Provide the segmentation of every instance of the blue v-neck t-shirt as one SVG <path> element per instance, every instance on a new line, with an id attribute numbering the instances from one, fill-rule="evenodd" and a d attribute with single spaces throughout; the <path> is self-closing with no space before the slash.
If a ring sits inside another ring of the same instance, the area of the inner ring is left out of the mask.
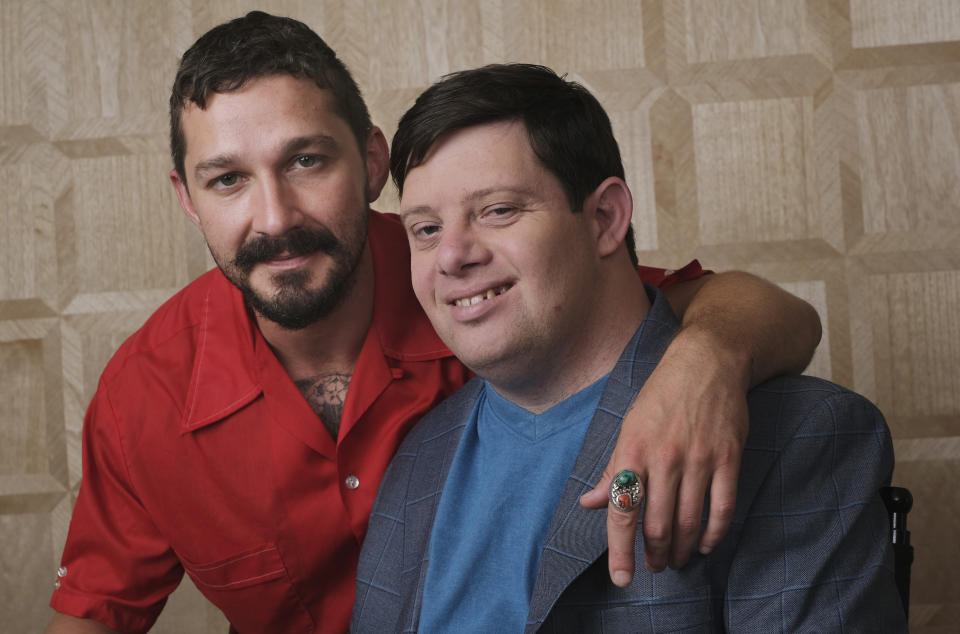
<path id="1" fill-rule="evenodd" d="M 429 543 L 429 560 L 419 625 L 420 632 L 523 632 L 547 531 L 607 381 L 606 376 L 542 413 L 534 414 L 500 396 L 487 382 L 479 396 L 470 421 L 465 428 L 442 493 Z"/>

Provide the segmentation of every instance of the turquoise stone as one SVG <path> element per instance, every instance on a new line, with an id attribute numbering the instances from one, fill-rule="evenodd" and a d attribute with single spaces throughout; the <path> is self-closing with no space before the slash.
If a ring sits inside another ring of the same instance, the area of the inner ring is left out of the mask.
<path id="1" fill-rule="evenodd" d="M 616 478 L 616 483 L 618 487 L 626 488 L 631 487 L 637 483 L 636 475 L 632 471 L 624 470 L 619 473 Z"/>

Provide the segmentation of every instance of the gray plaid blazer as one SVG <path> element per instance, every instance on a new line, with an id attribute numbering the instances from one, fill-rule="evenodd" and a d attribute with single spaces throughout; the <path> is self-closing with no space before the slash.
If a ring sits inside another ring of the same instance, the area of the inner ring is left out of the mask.
<path id="1" fill-rule="evenodd" d="M 758 632 L 899 632 L 907 631 L 894 580 L 886 512 L 877 490 L 889 483 L 894 462 L 890 434 L 880 412 L 866 399 L 831 383 L 811 377 L 783 377 L 758 386 L 748 396 L 751 427 L 742 459 L 736 510 L 728 535 L 710 556 L 695 555 L 683 569 L 651 574 L 640 566 L 630 587 L 621 589 L 611 584 L 607 573 L 605 510 L 586 510 L 577 499 L 598 482 L 615 445 L 622 417 L 679 327 L 663 296 L 648 288 L 654 304 L 612 372 L 548 532 L 528 614 L 526 632 Z M 405 439 L 384 477 L 360 556 L 352 632 L 417 632 L 428 559 L 429 538 L 448 470 L 483 383 L 476 378 L 426 416 Z M 637 531 L 636 560 L 643 561 L 642 531 Z"/>

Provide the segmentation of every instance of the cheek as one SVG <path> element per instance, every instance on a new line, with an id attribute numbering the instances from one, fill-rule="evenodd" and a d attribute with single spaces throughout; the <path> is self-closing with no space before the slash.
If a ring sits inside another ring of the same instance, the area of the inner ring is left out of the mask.
<path id="1" fill-rule="evenodd" d="M 353 169 L 345 169 L 336 176 L 336 182 L 332 184 L 341 200 L 353 202 L 364 201 L 367 199 L 368 187 L 367 179 L 364 171 L 357 171 Z"/>
<path id="2" fill-rule="evenodd" d="M 247 235 L 246 233 L 234 227 L 224 228 L 222 227 L 217 230 L 215 234 L 208 239 L 208 243 L 210 244 L 223 255 L 232 257 L 243 246 L 246 241 Z"/>
<path id="3" fill-rule="evenodd" d="M 244 241 L 248 224 L 250 220 L 251 210 L 244 200 L 238 200 L 231 203 L 209 204 L 205 206 L 205 210 L 200 216 L 200 227 L 208 242 L 226 246 Z"/>

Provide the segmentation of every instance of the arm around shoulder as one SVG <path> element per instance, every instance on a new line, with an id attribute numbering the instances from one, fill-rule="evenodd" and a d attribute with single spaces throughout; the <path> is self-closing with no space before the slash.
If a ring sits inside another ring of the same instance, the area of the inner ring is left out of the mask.
<path id="1" fill-rule="evenodd" d="M 712 550 L 726 534 L 735 505 L 737 477 L 741 452 L 749 428 L 745 396 L 749 388 L 779 374 L 800 372 L 805 368 L 821 338 L 820 317 L 809 304 L 761 278 L 742 272 L 717 273 L 670 285 L 663 291 L 675 313 L 682 318 L 682 326 L 626 415 L 616 449 L 599 487 L 583 498 L 585 506 L 605 505 L 611 476 L 626 467 L 640 473 L 646 480 L 647 496 L 643 526 L 646 566 L 653 571 L 684 566 L 695 547 L 705 554 Z M 611 514 L 608 523 L 611 577 L 625 584 L 632 575 L 635 517 Z M 710 512 L 707 527 L 701 534 L 701 512 L 707 490 L 710 495 Z"/>

